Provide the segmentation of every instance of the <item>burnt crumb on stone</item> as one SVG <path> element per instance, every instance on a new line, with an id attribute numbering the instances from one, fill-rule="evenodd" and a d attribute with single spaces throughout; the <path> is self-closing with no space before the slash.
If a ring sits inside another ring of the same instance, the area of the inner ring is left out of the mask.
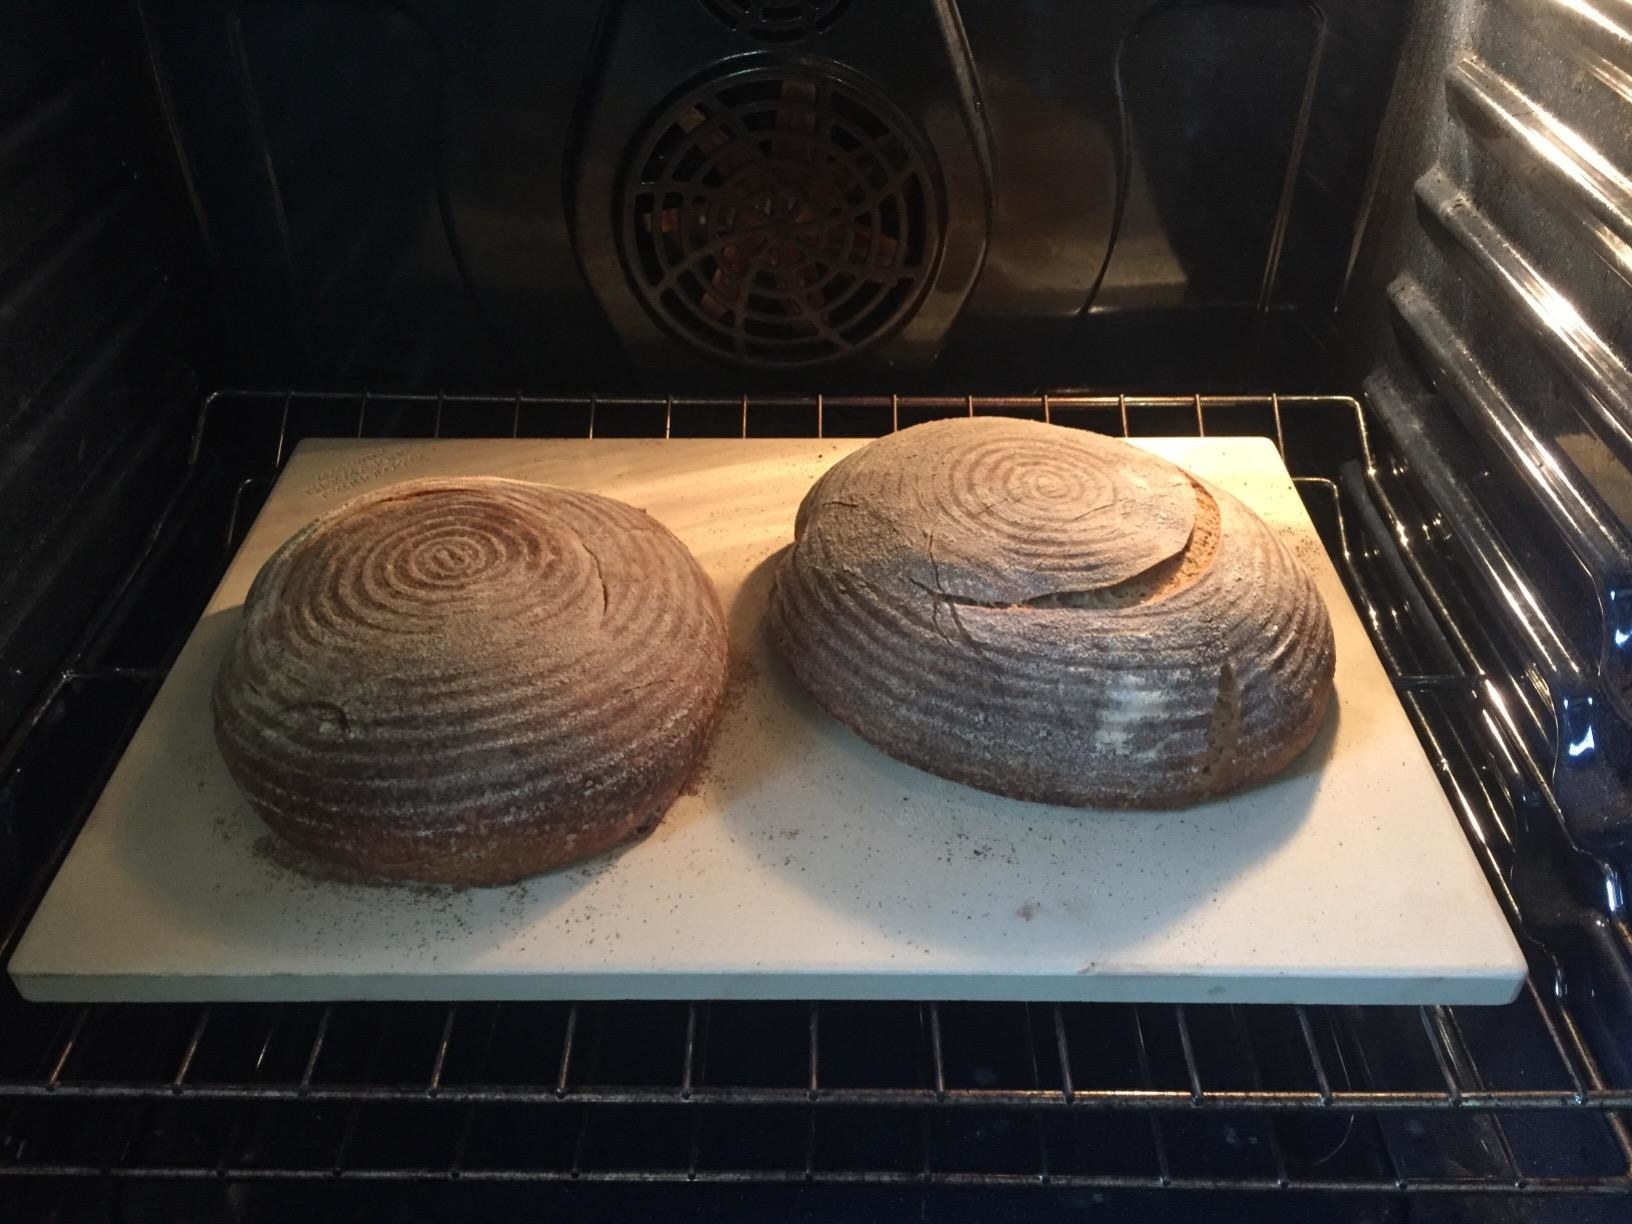
<path id="1" fill-rule="evenodd" d="M 1042 908 L 1042 902 L 1028 901 L 1017 908 L 1015 912 L 1016 916 L 1024 921 L 1030 922 Z"/>
<path id="2" fill-rule="evenodd" d="M 469 891 L 468 886 L 453 886 L 385 878 L 317 857 L 275 834 L 267 833 L 257 838 L 251 850 L 258 860 L 313 882 L 405 891 L 432 898 L 446 898 Z"/>
<path id="3" fill-rule="evenodd" d="M 728 657 L 726 676 L 718 715 L 722 721 L 739 708 L 749 689 L 759 674 L 759 668 L 751 656 L 733 651 Z M 712 775 L 711 757 L 713 744 L 709 751 L 704 754 L 679 792 L 682 796 L 697 797 L 705 789 Z"/>
<path id="4" fill-rule="evenodd" d="M 725 687 L 721 705 L 721 716 L 730 714 L 741 705 L 747 691 L 759 674 L 759 666 L 750 655 L 733 651 L 728 658 Z"/>
<path id="5" fill-rule="evenodd" d="M 698 762 L 690 775 L 679 791 L 680 796 L 695 797 L 700 795 L 706 787 L 712 775 L 712 771 L 709 757 L 705 754 Z"/>

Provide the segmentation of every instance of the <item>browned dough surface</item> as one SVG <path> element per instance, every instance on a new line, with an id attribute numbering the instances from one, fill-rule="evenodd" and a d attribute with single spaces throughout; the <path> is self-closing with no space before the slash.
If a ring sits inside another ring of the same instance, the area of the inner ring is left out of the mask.
<path id="1" fill-rule="evenodd" d="M 597 852 L 653 827 L 672 803 L 706 749 L 724 694 L 727 650 L 723 615 L 712 584 L 682 543 L 649 516 L 618 501 L 581 492 L 492 478 L 412 480 L 364 495 L 320 517 L 287 541 L 259 572 L 245 602 L 242 626 L 219 671 L 212 698 L 217 740 L 234 780 L 270 826 L 307 852 L 377 876 L 453 884 L 500 885 Z"/>
<path id="2" fill-rule="evenodd" d="M 1268 527 L 1241 503 L 1154 456 L 1111 438 L 1033 422 L 987 418 L 931 422 L 876 441 L 838 463 L 813 487 L 798 510 L 795 545 L 780 567 L 771 598 L 768 628 L 796 675 L 829 712 L 888 754 L 934 773 L 1015 798 L 1096 807 L 1174 807 L 1253 784 L 1283 769 L 1315 736 L 1330 697 L 1335 660 L 1331 621 L 1310 576 Z"/>

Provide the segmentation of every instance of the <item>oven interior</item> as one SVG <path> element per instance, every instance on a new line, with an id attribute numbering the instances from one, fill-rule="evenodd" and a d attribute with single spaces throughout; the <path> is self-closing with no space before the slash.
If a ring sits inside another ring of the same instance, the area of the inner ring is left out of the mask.
<path id="1" fill-rule="evenodd" d="M 1531 965 L 1520 999 L 1501 1008 L 688 1002 L 35 1006 L 0 984 L 0 1196 L 28 1219 L 339 1217 L 387 1204 L 398 1218 L 432 1218 L 450 1202 L 583 1216 L 1028 1218 L 1042 1210 L 1142 1219 L 1620 1219 L 1632 1194 L 1632 941 L 1622 887 L 1632 848 L 1627 772 L 1632 608 L 1632 11 L 1623 0 L 1372 1 L 612 0 L 565 5 L 447 0 L 4 0 L 0 18 L 0 957 L 7 955 L 291 448 L 305 437 L 873 436 L 933 417 L 1004 413 L 1114 434 L 1264 435 L 1279 447 Z"/>

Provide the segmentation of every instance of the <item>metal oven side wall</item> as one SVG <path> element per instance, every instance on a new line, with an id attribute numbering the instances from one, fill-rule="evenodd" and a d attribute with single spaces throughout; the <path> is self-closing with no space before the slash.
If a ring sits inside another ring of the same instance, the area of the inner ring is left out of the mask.
<path id="1" fill-rule="evenodd" d="M 0 5 L 0 645 L 0 744 L 135 551 L 159 501 L 183 469 L 194 393 L 185 370 L 202 356 L 201 289 L 183 195 L 148 81 L 136 8 L 68 0 L 64 3 Z M 8 844 L 5 870 L 12 870 L 21 849 Z"/>
<path id="2" fill-rule="evenodd" d="M 1513 799 L 1523 827 L 1490 831 L 1509 863 L 1505 874 L 1527 913 L 1554 915 L 1548 948 L 1559 966 L 1556 988 L 1601 1010 L 1602 1034 L 1626 1033 L 1632 972 L 1622 876 L 1632 862 L 1628 718 L 1632 713 L 1632 371 L 1632 8 L 1622 0 L 1471 0 L 1419 8 L 1380 146 L 1369 221 L 1339 325 L 1354 351 L 1368 406 L 1382 424 L 1376 469 L 1346 475 L 1394 521 L 1399 566 L 1411 575 L 1442 632 L 1425 665 L 1465 676 L 1497 748 L 1491 774 Z M 1536 870 L 1535 837 L 1557 838 L 1551 870 Z M 1624 1038 L 1603 1043 L 1612 1064 L 1623 1058 Z"/>

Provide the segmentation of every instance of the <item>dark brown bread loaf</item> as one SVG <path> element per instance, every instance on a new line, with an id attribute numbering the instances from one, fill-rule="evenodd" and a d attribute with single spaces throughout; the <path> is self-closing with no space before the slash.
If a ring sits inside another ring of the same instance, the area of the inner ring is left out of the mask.
<path id="1" fill-rule="evenodd" d="M 219 672 L 212 698 L 217 739 L 231 774 L 271 828 L 311 853 L 378 876 L 455 884 L 504 884 L 604 849 L 657 824 L 699 762 L 717 717 L 725 682 L 727 647 L 722 610 L 708 578 L 678 539 L 644 513 L 606 497 L 514 481 L 474 478 L 409 481 L 356 498 L 301 529 L 261 569 L 246 599 L 242 627 Z"/>
<path id="2" fill-rule="evenodd" d="M 1061 804 L 1108 807 L 1178 806 L 1255 783 L 1283 768 L 1313 739 L 1333 688 L 1334 643 L 1327 611 L 1309 575 L 1264 523 L 1232 497 L 1125 443 L 1076 430 L 1017 420 L 962 419 L 921 425 L 869 444 L 837 464 L 812 487 L 797 513 L 795 545 L 779 568 L 771 599 L 768 628 L 796 675 L 828 711 L 888 754 L 928 771 L 1002 795 Z"/>

